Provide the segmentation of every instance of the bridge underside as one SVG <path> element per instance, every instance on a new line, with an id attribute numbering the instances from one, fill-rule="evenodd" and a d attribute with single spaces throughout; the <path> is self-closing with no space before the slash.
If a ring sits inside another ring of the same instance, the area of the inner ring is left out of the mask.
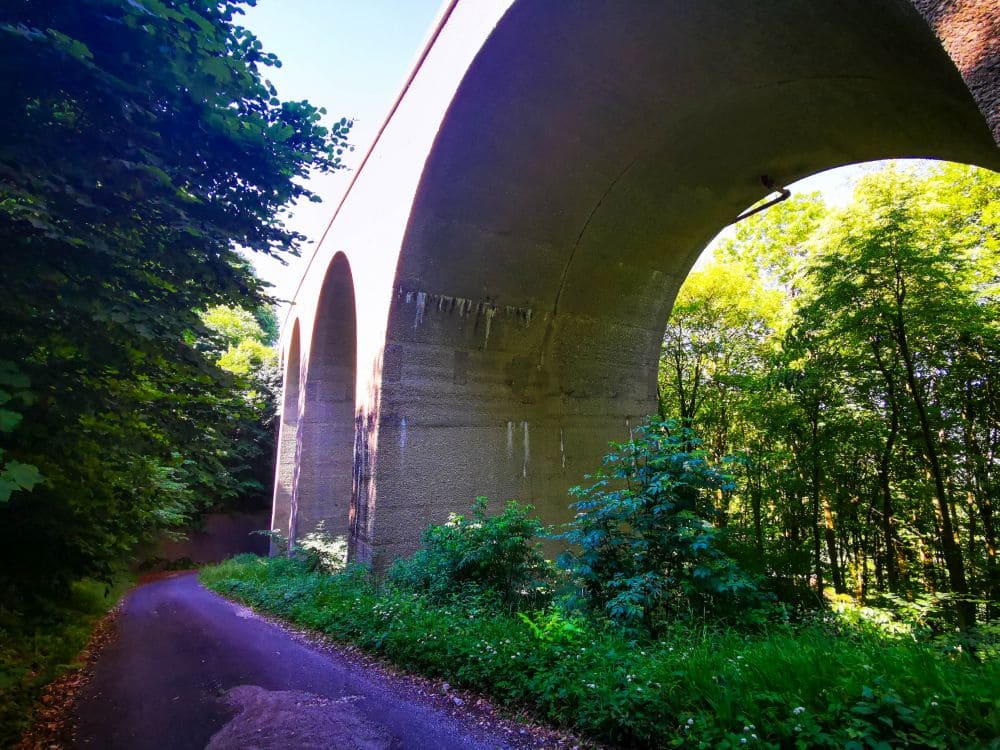
<path id="1" fill-rule="evenodd" d="M 378 255 L 384 290 L 364 303 L 358 291 L 358 318 L 378 321 L 360 336 L 354 419 L 349 426 L 325 425 L 324 435 L 353 431 L 352 548 L 356 557 L 379 565 L 416 547 L 422 527 L 468 506 L 475 495 L 532 500 L 547 523 L 568 519 L 566 490 L 597 465 L 609 439 L 619 439 L 656 406 L 655 372 L 662 334 L 676 291 L 709 239 L 762 194 L 763 174 L 782 184 L 842 164 L 891 157 L 934 157 L 998 168 L 997 78 L 982 73 L 997 68 L 996 30 L 987 0 L 927 12 L 971 83 L 965 83 L 932 27 L 911 4 L 897 0 L 741 3 L 710 0 L 651 3 L 614 0 L 561 3 L 522 0 L 497 11 L 498 23 L 485 34 L 432 128 L 402 208 L 386 212 L 404 219 L 393 243 L 366 224 L 364 171 L 338 218 L 350 264 Z M 461 1 L 445 24 L 408 98 L 447 66 L 433 54 L 461 35 L 471 13 Z M 322 472 L 346 440 L 316 434 L 299 450 L 329 457 L 299 465 L 299 485 L 323 485 L 300 474 Z M 386 149 L 412 117 L 429 116 L 403 106 L 387 127 Z M 298 300 L 300 319 L 318 331 L 308 291 Z M 333 528 L 347 528 L 346 500 L 337 500 Z M 969 33 L 958 7 L 982 11 Z M 309 350 L 302 353 L 305 383 L 316 365 Z M 360 291 L 379 279 L 355 275 Z M 309 421 L 309 385 L 300 421 Z M 310 273 L 322 278 L 327 266 L 321 262 Z"/>

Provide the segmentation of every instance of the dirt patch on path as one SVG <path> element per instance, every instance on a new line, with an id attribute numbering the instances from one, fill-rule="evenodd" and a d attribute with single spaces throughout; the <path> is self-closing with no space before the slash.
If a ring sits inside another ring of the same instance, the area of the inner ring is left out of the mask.
<path id="1" fill-rule="evenodd" d="M 249 750 L 281 747 L 285 750 L 322 750 L 333 747 L 343 750 L 393 750 L 401 745 L 387 729 L 365 718 L 355 707 L 355 703 L 365 699 L 360 696 L 347 696 L 335 700 L 300 691 L 269 691 L 255 685 L 244 685 L 229 690 L 223 700 L 239 713 L 212 737 L 205 750 Z"/>

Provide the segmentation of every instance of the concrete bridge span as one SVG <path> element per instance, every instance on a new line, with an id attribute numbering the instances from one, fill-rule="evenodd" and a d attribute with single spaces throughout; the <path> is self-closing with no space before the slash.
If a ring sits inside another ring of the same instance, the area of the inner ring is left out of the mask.
<path id="1" fill-rule="evenodd" d="M 994 0 L 939 2 L 931 0 L 771 0 L 765 3 L 731 0 L 457 0 L 444 7 L 436 30 L 309 264 L 284 327 L 281 344 L 286 374 L 272 528 L 300 538 L 322 521 L 328 534 L 348 536 L 353 557 L 379 566 L 416 548 L 423 526 L 467 507 L 475 495 L 530 500 L 548 523 L 568 518 L 566 489 L 597 464 L 607 445 L 656 408 L 655 374 L 660 342 L 675 294 L 706 242 L 746 207 L 764 196 L 763 174 L 781 185 L 838 165 L 889 157 L 931 157 L 1000 168 L 1000 22 Z"/>

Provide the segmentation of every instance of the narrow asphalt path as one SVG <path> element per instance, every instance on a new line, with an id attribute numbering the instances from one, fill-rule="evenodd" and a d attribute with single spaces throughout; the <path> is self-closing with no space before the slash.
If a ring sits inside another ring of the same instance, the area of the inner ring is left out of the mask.
<path id="1" fill-rule="evenodd" d="M 118 636 L 96 660 L 93 677 L 74 709 L 76 747 L 102 750 L 280 748 L 284 750 L 327 748 L 373 750 L 394 749 L 508 748 L 500 737 L 491 737 L 442 711 L 390 676 L 365 672 L 337 652 L 310 646 L 247 610 L 201 587 L 195 573 L 186 573 L 140 586 L 128 594 L 117 622 Z"/>

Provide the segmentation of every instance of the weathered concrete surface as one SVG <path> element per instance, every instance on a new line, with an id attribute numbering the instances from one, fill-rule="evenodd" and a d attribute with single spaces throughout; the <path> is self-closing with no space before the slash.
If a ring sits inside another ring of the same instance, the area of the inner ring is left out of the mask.
<path id="1" fill-rule="evenodd" d="M 269 691 L 254 685 L 243 685 L 227 691 L 224 701 L 237 712 L 236 716 L 211 738 L 204 750 L 247 750 L 251 748 L 296 748 L 302 750 L 387 750 L 401 747 L 401 743 L 384 726 L 368 720 L 354 705 L 361 696 L 347 696 L 335 700 L 300 691 Z"/>
<path id="2" fill-rule="evenodd" d="M 271 524 L 270 530 L 288 539 L 290 529 L 293 495 L 299 468 L 298 443 L 298 429 L 300 406 L 300 365 L 301 351 L 299 326 L 297 321 L 291 331 L 282 357 L 283 373 L 283 390 L 277 441 L 277 452 Z M 271 544 L 271 552 L 277 551 L 277 545 Z"/>
<path id="3" fill-rule="evenodd" d="M 986 18 L 994 4 L 988 0 L 964 3 L 960 14 L 921 4 L 949 47 L 970 58 L 963 68 L 976 99 L 923 16 L 905 0 L 776 0 L 762 4 L 715 0 L 657 2 L 505 0 L 460 0 L 450 11 L 344 201 L 299 288 L 293 313 L 308 340 L 334 252 L 347 254 L 357 292 L 357 331 L 352 552 L 379 565 L 416 547 L 421 527 L 467 505 L 476 494 L 533 500 L 547 522 L 568 518 L 566 489 L 598 464 L 607 440 L 626 437 L 630 426 L 655 409 L 655 371 L 662 333 L 677 289 L 708 240 L 762 194 L 762 174 L 782 184 L 843 164 L 890 157 L 935 157 L 997 168 L 1000 157 L 988 122 L 998 83 L 980 76 L 994 42 L 964 45 L 959 18 Z M 330 456 L 346 441 L 330 422 Z M 307 381 L 315 358 L 308 350 L 302 354 Z M 303 476 L 322 465 L 302 463 Z"/>
<path id="4" fill-rule="evenodd" d="M 117 637 L 96 661 L 93 677 L 74 708 L 75 747 L 105 750 L 178 750 L 272 748 L 303 750 L 310 748 L 411 748 L 415 750 L 500 750 L 510 745 L 499 737 L 491 737 L 414 695 L 391 677 L 364 673 L 338 654 L 309 646 L 274 625 L 202 588 L 192 572 L 140 586 L 128 595 L 116 623 Z"/>

